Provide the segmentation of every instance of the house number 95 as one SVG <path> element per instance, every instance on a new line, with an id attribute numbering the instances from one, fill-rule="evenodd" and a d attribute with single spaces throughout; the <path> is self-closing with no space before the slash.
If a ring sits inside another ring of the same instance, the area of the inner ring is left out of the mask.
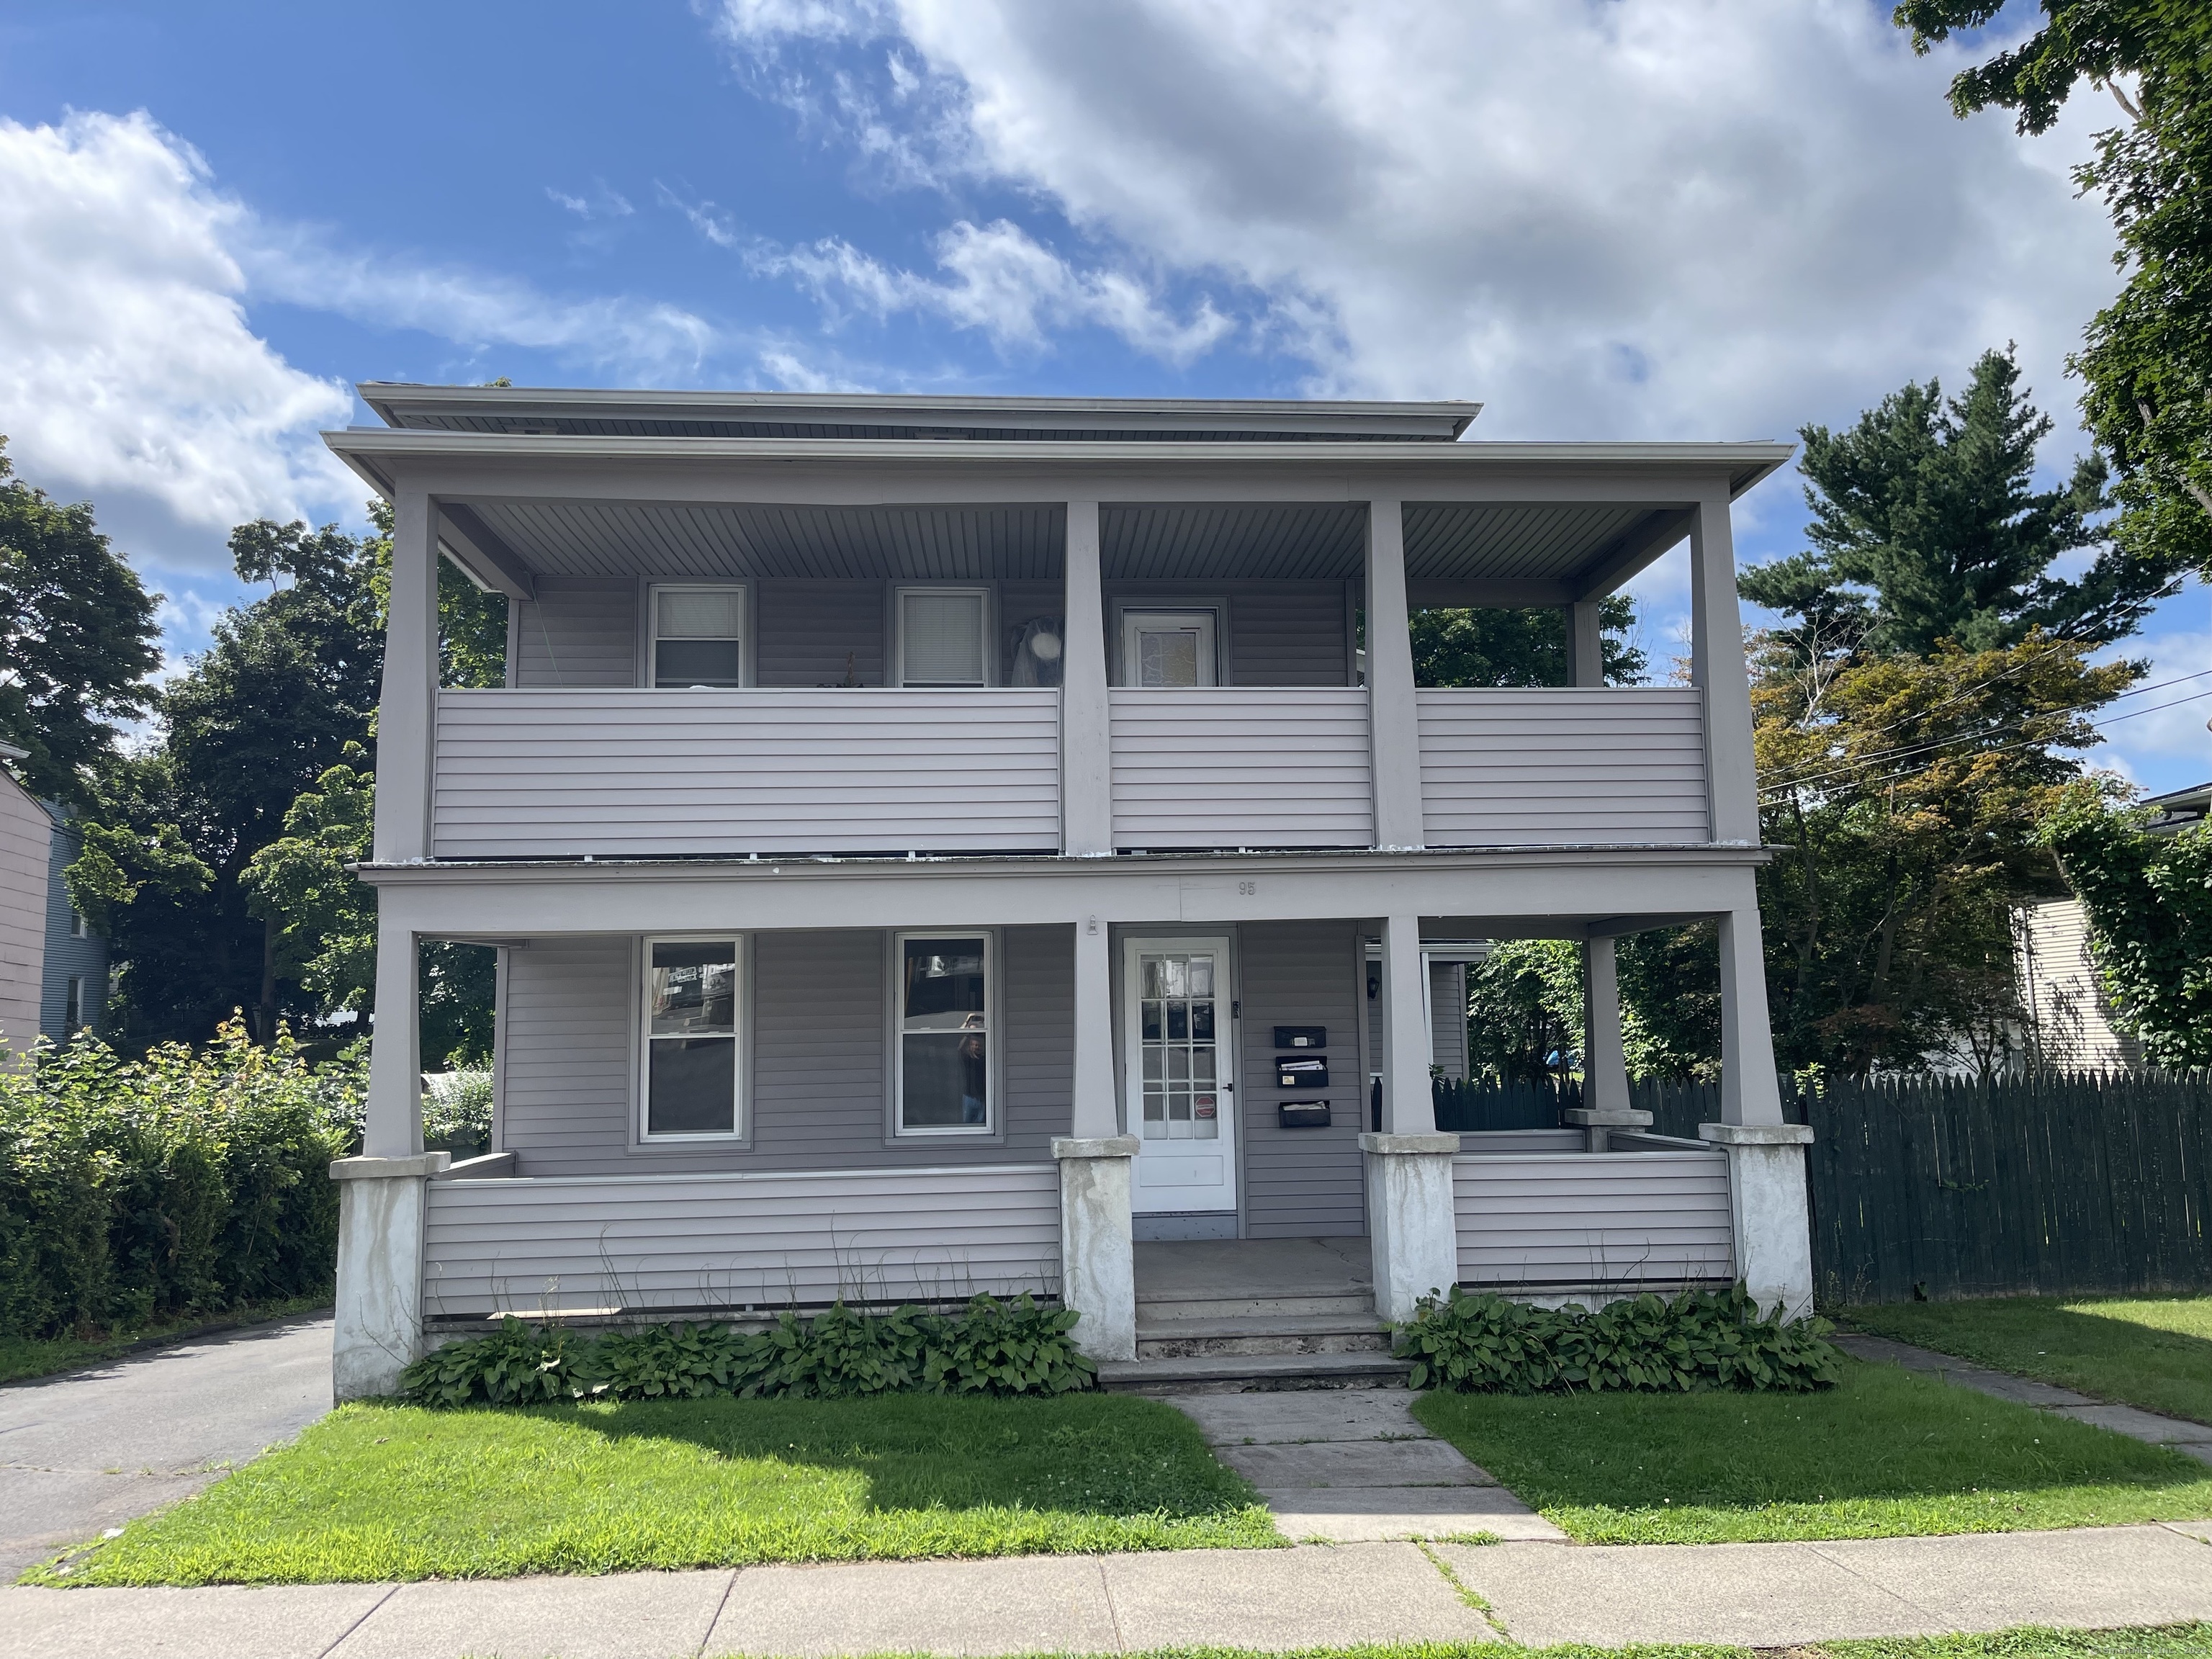
<path id="1" fill-rule="evenodd" d="M 1256 882 L 1251 880 L 1239 881 L 1238 889 L 1240 896 L 1249 896 L 1256 894 Z"/>

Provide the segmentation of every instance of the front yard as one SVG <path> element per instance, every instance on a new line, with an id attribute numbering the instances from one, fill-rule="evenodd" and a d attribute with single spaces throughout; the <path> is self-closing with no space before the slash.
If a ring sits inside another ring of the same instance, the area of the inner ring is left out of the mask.
<path id="1" fill-rule="evenodd" d="M 1852 1327 L 2141 1408 L 2212 1424 L 2212 1295 L 2136 1298 L 2008 1297 L 1853 1308 L 1846 1316 Z"/>
<path id="2" fill-rule="evenodd" d="M 1878 1365 L 1848 1363 L 1842 1387 L 1824 1393 L 1555 1395 L 1427 1395 L 1414 1407 L 1417 1417 L 1578 1540 L 1591 1542 L 1698 1542 L 1838 1538 L 2034 1529 L 2212 1516 L 2212 1468 L 2162 1448 Z"/>
<path id="3" fill-rule="evenodd" d="M 707 1400 L 451 1411 L 369 1404 L 345 1407 L 197 1498 L 126 1527 L 120 1536 L 27 1582 L 105 1585 L 351 1582 L 629 1571 L 769 1562 L 1277 1546 L 1285 1542 L 1243 1480 L 1216 1463 L 1194 1423 L 1166 1405 L 1127 1396 L 1087 1394 L 1042 1400 L 910 1395 L 839 1401 Z"/>

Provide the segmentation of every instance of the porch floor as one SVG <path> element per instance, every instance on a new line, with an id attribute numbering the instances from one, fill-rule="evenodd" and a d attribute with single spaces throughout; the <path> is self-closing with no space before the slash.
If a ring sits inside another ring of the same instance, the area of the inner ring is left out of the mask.
<path id="1" fill-rule="evenodd" d="M 1264 1240 L 1138 1242 L 1134 1246 L 1134 1271 L 1138 1303 L 1258 1302 L 1324 1297 L 1359 1297 L 1373 1306 L 1370 1239 L 1358 1237 Z"/>

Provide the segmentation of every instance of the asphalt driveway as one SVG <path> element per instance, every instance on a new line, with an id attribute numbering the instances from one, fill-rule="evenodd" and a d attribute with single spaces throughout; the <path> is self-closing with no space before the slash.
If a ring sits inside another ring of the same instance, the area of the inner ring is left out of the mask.
<path id="1" fill-rule="evenodd" d="M 228 1332 L 52 1379 L 0 1388 L 0 1583 L 54 1551 L 183 1498 L 313 1422 L 331 1409 L 332 1322 L 324 1314 Z"/>

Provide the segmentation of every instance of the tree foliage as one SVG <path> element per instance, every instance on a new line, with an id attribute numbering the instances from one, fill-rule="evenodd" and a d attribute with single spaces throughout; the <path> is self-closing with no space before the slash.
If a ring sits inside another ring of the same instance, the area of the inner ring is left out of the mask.
<path id="1" fill-rule="evenodd" d="M 2013 109 L 2021 134 L 2045 132 L 2081 82 L 2111 93 L 2124 122 L 2097 135 L 2095 159 L 2075 170 L 2081 189 L 2104 197 L 2119 236 L 2115 262 L 2128 275 L 2119 295 L 2087 325 L 2083 348 L 2069 366 L 2084 380 L 2084 422 L 2119 473 L 2118 546 L 2148 577 L 2191 568 L 2212 580 L 2212 9 L 2197 0 L 2042 0 L 2043 27 L 2020 45 L 1956 76 L 1949 94 L 1960 118 L 1993 106 Z M 1903 0 L 1893 15 L 1920 51 L 1995 19 L 2002 0 Z"/>
<path id="2" fill-rule="evenodd" d="M 1563 609 L 1476 609 L 1430 608 L 1408 613 L 1416 684 L 1424 687 L 1565 686 L 1570 683 L 1566 617 Z M 1609 595 L 1600 602 L 1605 681 L 1608 684 L 1634 683 L 1647 666 L 1644 653 L 1622 638 L 1635 627 L 1634 603 L 1625 595 Z"/>
<path id="3" fill-rule="evenodd" d="M 2103 791 L 2087 784 L 2066 791 L 2039 830 L 2039 839 L 2057 854 L 2092 923 L 2094 955 L 2118 1023 L 2138 1036 L 2153 1063 L 2173 1069 L 2212 1066 L 2212 826 L 2200 824 L 2175 834 L 2147 834 L 2143 827 L 2150 814 L 2142 809 L 2115 809 Z"/>
<path id="4" fill-rule="evenodd" d="M 96 529 L 90 504 L 62 505 L 14 476 L 0 437 L 0 738 L 28 751 L 17 769 L 33 793 L 85 806 L 93 798 L 93 775 L 112 753 L 119 732 L 113 722 L 142 715 L 153 707 L 156 695 L 150 677 L 161 663 L 155 611 L 158 601 Z"/>

